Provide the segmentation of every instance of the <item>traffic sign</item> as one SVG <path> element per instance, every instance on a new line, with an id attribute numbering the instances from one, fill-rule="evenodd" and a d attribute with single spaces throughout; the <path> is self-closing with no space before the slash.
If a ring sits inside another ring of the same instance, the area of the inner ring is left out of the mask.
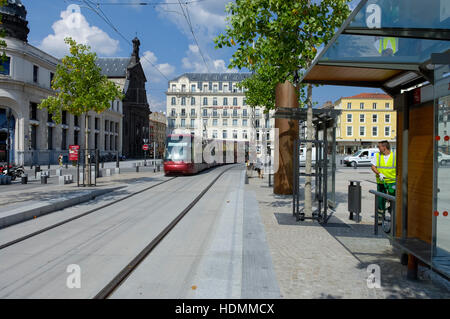
<path id="1" fill-rule="evenodd" d="M 144 144 L 142 147 L 143 150 L 146 151 L 149 149 L 149 148 L 148 144 Z"/>
<path id="2" fill-rule="evenodd" d="M 78 159 L 79 152 L 80 146 L 78 145 L 69 145 L 69 160 L 72 161 L 77 161 Z"/>

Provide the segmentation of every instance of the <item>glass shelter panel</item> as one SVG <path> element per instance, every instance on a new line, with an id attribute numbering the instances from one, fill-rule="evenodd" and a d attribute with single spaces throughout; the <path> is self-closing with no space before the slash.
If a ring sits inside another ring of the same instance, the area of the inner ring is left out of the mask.
<path id="1" fill-rule="evenodd" d="M 449 139 L 450 131 L 450 65 L 442 66 L 436 66 L 435 73 L 435 82 L 434 91 L 437 117 L 435 130 L 437 131 L 437 135 L 435 151 L 435 168 L 436 186 L 434 191 L 435 197 L 435 207 L 433 235 L 432 260 L 433 267 L 450 276 L 450 216 L 447 215 L 450 210 L 450 143 Z"/>

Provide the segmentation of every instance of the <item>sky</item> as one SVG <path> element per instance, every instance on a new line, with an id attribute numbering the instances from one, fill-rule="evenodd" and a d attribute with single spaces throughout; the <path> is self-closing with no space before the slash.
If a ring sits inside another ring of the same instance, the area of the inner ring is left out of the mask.
<path id="1" fill-rule="evenodd" d="M 233 53 L 233 48 L 215 49 L 214 37 L 225 31 L 226 21 L 225 5 L 231 0 L 180 0 L 184 5 L 186 17 L 182 13 L 178 0 L 152 0 L 153 5 L 140 6 L 135 4 L 146 1 L 134 0 L 38 0 L 21 0 L 26 8 L 30 31 L 28 38 L 29 43 L 59 58 L 68 53 L 63 38 L 70 36 L 80 43 L 89 44 L 99 57 L 130 57 L 132 50 L 131 40 L 137 36 L 141 44 L 140 50 L 141 60 L 147 79 L 147 93 L 151 111 L 166 111 L 165 93 L 169 81 L 186 72 L 239 72 L 243 72 L 236 69 L 229 69 L 228 65 Z M 319 106 L 328 101 L 335 101 L 344 96 L 349 96 L 364 92 L 382 92 L 381 90 L 370 88 L 327 86 L 313 88 L 313 99 Z M 194 36 L 188 25 L 187 19 L 190 19 Z M 354 0 L 351 5 L 353 9 L 359 1 Z M 86 2 L 94 5 L 88 8 Z M 131 5 L 121 5 L 127 2 Z M 99 15 L 104 14 L 104 20 Z"/>

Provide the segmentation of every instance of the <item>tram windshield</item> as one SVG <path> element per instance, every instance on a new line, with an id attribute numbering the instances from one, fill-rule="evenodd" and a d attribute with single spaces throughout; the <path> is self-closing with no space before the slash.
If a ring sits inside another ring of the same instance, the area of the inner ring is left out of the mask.
<path id="1" fill-rule="evenodd" d="M 165 161 L 190 161 L 190 145 L 191 145 L 189 137 L 183 136 L 177 137 L 169 137 L 167 141 L 167 145 L 165 155 Z"/>

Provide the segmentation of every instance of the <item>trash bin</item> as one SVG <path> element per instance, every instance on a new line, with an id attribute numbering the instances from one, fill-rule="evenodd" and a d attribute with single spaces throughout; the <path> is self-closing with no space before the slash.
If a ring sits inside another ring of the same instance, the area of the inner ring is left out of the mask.
<path id="1" fill-rule="evenodd" d="M 350 213 L 349 219 L 353 221 L 354 217 L 353 215 L 354 213 L 358 216 L 357 217 L 356 221 L 359 222 L 360 220 L 361 206 L 361 188 L 360 181 L 357 181 L 351 180 L 349 185 L 348 188 L 348 210 Z"/>
<path id="2" fill-rule="evenodd" d="M 48 176 L 44 175 L 42 175 L 41 178 L 41 184 L 47 184 L 47 180 Z"/>
<path id="3" fill-rule="evenodd" d="M 23 184 L 27 184 L 28 178 L 28 174 L 27 176 L 26 174 L 22 176 L 21 179 L 21 183 Z"/>

